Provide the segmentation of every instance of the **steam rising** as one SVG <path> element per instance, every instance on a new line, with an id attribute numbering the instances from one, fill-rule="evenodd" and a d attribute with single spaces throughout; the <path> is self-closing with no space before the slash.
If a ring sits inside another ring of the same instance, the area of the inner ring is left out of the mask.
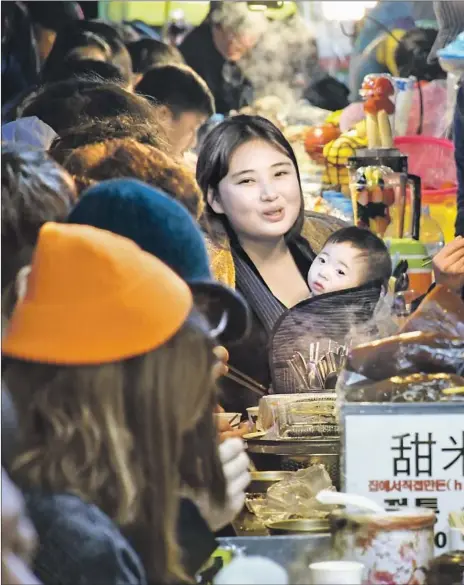
<path id="1" fill-rule="evenodd" d="M 286 21 L 274 21 L 268 22 L 266 30 L 253 50 L 239 62 L 242 71 L 254 87 L 256 99 L 270 95 L 276 96 L 285 102 L 296 101 L 301 97 L 304 86 L 307 82 L 313 66 L 317 58 L 313 36 L 307 24 L 300 15 L 296 14 Z"/>
<path id="2" fill-rule="evenodd" d="M 254 35 L 259 36 L 264 33 L 267 27 L 267 17 L 261 12 L 253 12 L 249 10 L 246 2 L 213 2 L 211 4 L 211 21 L 216 24 L 229 31 L 233 31 L 234 35 L 247 35 L 251 33 Z"/>
<path id="3" fill-rule="evenodd" d="M 273 96 L 282 102 L 280 118 L 287 119 L 290 114 L 298 119 L 303 91 L 308 84 L 317 64 L 317 49 L 313 32 L 298 12 L 284 20 L 274 20 L 268 19 L 265 12 L 255 12 L 249 10 L 246 2 L 212 2 L 212 12 L 210 17 L 213 23 L 218 24 L 238 37 L 256 37 L 257 42 L 253 49 L 236 64 L 226 63 L 223 69 L 224 80 L 238 86 L 245 77 L 253 88 L 253 97 L 255 101 L 268 96 Z M 248 104 L 250 96 L 244 88 L 243 101 Z M 302 113 L 302 118 L 307 117 L 307 112 Z"/>

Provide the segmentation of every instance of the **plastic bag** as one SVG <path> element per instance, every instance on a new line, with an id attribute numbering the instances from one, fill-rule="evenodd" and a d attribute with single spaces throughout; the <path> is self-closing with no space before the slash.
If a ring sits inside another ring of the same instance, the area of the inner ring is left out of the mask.
<path id="1" fill-rule="evenodd" d="M 464 386 L 464 305 L 459 296 L 443 287 L 437 286 L 423 301 L 416 312 L 407 319 L 400 334 L 357 346 L 350 351 L 343 371 L 338 379 L 337 392 L 340 399 L 350 402 L 371 402 L 410 401 L 417 402 L 446 400 L 444 389 Z"/>
<path id="2" fill-rule="evenodd" d="M 422 136 L 441 138 L 445 136 L 448 129 L 446 116 L 447 102 L 447 89 L 445 80 L 434 80 L 428 83 L 422 83 L 420 90 L 422 93 L 422 119 L 421 117 L 421 98 L 418 87 L 415 88 L 407 128 L 406 135 L 417 135 L 420 128 Z M 439 162 L 436 168 L 440 168 Z M 422 120 L 422 127 L 420 126 Z"/>
<path id="3" fill-rule="evenodd" d="M 448 337 L 433 333 L 413 332 L 402 334 L 356 347 L 351 351 L 346 364 L 346 370 L 358 373 L 371 380 L 378 381 L 395 376 L 419 373 L 458 373 L 457 368 L 464 362 L 464 338 L 459 339 Z"/>
<path id="4" fill-rule="evenodd" d="M 464 339 L 464 303 L 460 297 L 455 293 L 438 284 L 423 300 L 416 311 L 407 319 L 400 332 L 425 331 L 432 331 L 438 334 L 453 338 L 460 339 Z"/>
<path id="5" fill-rule="evenodd" d="M 277 409 L 275 430 L 278 438 L 319 438 L 333 436 L 339 437 L 339 430 L 335 416 L 335 393 L 314 393 L 310 398 L 280 405 Z"/>
<path id="6" fill-rule="evenodd" d="M 323 465 L 319 464 L 297 471 L 291 479 L 278 482 L 270 487 L 265 498 L 261 500 L 252 500 L 249 505 L 252 510 L 263 523 L 274 522 L 295 518 L 325 518 L 336 507 L 321 504 L 315 499 L 320 490 L 335 490 L 329 475 Z"/>

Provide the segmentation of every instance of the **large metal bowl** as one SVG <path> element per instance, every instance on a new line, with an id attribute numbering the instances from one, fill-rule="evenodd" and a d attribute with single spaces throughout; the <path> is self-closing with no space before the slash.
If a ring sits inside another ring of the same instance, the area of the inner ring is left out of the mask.
<path id="1" fill-rule="evenodd" d="M 295 473 L 291 471 L 259 471 L 255 472 L 251 472 L 251 481 L 246 492 L 254 494 L 266 493 L 268 488 L 277 483 L 283 480 L 290 479 Z"/>
<path id="2" fill-rule="evenodd" d="M 314 534 L 326 534 L 330 532 L 330 525 L 327 519 L 315 518 L 317 519 L 300 519 L 286 520 L 278 522 L 272 522 L 265 524 L 271 535 L 307 534 L 309 533 Z"/>
<path id="3" fill-rule="evenodd" d="M 326 439 L 284 439 L 280 440 L 261 438 L 252 439 L 247 441 L 247 451 L 257 470 L 294 471 L 316 464 L 323 464 L 327 470 L 335 487 L 340 488 L 339 466 L 340 462 L 340 441 L 338 437 Z"/>

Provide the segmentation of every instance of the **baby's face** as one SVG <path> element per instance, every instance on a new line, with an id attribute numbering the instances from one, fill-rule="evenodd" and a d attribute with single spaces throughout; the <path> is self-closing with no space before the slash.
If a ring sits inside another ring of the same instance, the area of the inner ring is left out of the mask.
<path id="1" fill-rule="evenodd" d="M 321 252 L 316 258 L 312 264 L 308 276 L 308 283 L 313 295 L 323 294 L 357 287 L 362 285 L 366 280 L 366 254 L 355 248 L 350 243 L 330 243 L 325 246 Z"/>

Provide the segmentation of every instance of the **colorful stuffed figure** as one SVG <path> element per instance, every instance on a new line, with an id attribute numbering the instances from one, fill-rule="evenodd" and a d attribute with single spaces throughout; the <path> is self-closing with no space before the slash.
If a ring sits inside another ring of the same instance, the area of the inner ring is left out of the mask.
<path id="1" fill-rule="evenodd" d="M 395 106 L 390 98 L 396 93 L 393 84 L 386 76 L 368 75 L 364 80 L 362 87 L 361 94 L 364 100 L 364 110 L 366 117 L 367 136 L 369 148 L 393 148 L 393 139 L 391 126 L 389 118 L 395 111 Z"/>

